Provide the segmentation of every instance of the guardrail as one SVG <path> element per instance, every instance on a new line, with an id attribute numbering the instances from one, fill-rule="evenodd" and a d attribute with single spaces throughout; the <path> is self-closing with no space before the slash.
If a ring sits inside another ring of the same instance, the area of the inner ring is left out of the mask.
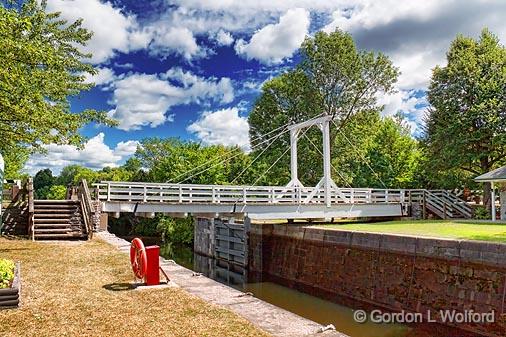
<path id="1" fill-rule="evenodd" d="M 97 198 L 102 201 L 189 204 L 194 203 L 219 204 L 325 204 L 325 188 L 306 187 L 252 186 L 226 185 L 172 184 L 160 183 L 120 182 L 108 181 L 95 184 L 97 193 Z M 425 218 L 425 209 L 429 209 L 442 218 L 452 218 L 458 215 L 465 217 L 471 217 L 472 212 L 470 207 L 462 200 L 450 193 L 442 190 L 431 191 L 423 189 L 383 189 L 361 188 L 331 188 L 331 204 L 400 204 L 404 206 L 419 202 L 423 206 Z"/>
<path id="2" fill-rule="evenodd" d="M 108 182 L 93 184 L 97 187 L 99 200 L 110 201 L 187 203 L 214 203 L 219 204 L 223 203 L 264 204 L 280 204 L 284 203 L 297 204 L 325 204 L 324 188 L 304 187 L 254 186 L 216 185 L 172 184 L 142 183 Z M 331 199 L 333 204 L 339 204 L 348 203 L 352 204 L 361 203 L 405 203 L 408 190 L 398 189 L 337 188 L 331 189 Z"/>

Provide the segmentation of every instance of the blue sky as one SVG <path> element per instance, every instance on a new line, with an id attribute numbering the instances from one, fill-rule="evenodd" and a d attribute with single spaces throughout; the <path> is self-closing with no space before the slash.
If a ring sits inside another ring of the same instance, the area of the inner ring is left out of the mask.
<path id="1" fill-rule="evenodd" d="M 385 105 L 383 115 L 391 115 L 401 110 L 409 122 L 414 135 L 419 134 L 427 104 L 425 96 L 431 69 L 438 64 L 444 64 L 444 55 L 452 39 L 459 33 L 476 37 L 483 27 L 489 27 L 504 42 L 506 38 L 506 2 L 499 0 L 475 0 L 463 2 L 456 0 L 435 0 L 400 2 L 392 0 L 381 1 L 365 0 L 241 0 L 171 0 L 140 1 L 126 0 L 103 1 L 97 0 L 48 0 L 48 11 L 61 11 L 63 17 L 71 21 L 82 18 L 84 26 L 95 33 L 86 50 L 94 54 L 91 61 L 99 70 L 99 74 L 88 80 L 97 84 L 95 88 L 72 100 L 72 110 L 77 111 L 88 108 L 104 110 L 119 121 L 119 126 L 113 128 L 91 125 L 84 128 L 81 133 L 90 139 L 82 151 L 70 146 L 47 146 L 48 154 L 31 156 L 25 170 L 31 173 L 48 166 L 56 173 L 68 164 L 79 164 L 94 168 L 119 165 L 134 153 L 138 141 L 146 137 L 178 137 L 200 141 L 206 144 L 237 144 L 247 149 L 249 145 L 247 115 L 260 91 L 262 83 L 297 63 L 299 46 L 305 37 L 321 30 L 329 32 L 338 27 L 351 33 L 360 48 L 385 52 L 402 72 L 396 87 L 398 92 L 388 96 L 379 95 L 379 102 Z"/>

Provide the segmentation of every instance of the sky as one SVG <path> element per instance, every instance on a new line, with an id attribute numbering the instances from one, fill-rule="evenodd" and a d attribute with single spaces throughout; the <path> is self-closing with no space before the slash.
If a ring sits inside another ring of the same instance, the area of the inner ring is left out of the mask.
<path id="1" fill-rule="evenodd" d="M 445 53 L 458 33 L 477 38 L 484 27 L 488 27 L 504 44 L 506 40 L 506 0 L 426 0 L 422 1 L 326 0 L 153 0 L 149 1 L 127 0 L 48 0 L 48 11 L 57 11 L 70 22 L 82 18 L 84 27 L 95 33 L 85 49 L 94 55 L 90 60 L 99 70 L 98 74 L 86 80 L 96 84 L 95 88 L 71 99 L 71 110 L 77 112 L 90 108 L 105 111 L 119 123 L 117 128 L 91 124 L 80 131 L 88 139 L 82 151 L 73 146 L 48 145 L 46 154 L 33 155 L 26 164 L 25 171 L 31 174 L 48 167 L 57 175 L 64 166 L 77 164 L 96 169 L 119 166 L 134 154 L 139 141 L 147 137 L 178 137 L 208 144 L 238 145 L 247 151 L 249 147 L 247 116 L 260 92 L 263 83 L 292 67 L 300 60 L 298 49 L 304 38 L 322 30 L 330 33 L 337 28 L 351 33 L 359 49 L 380 51 L 388 55 L 401 72 L 394 94 L 378 96 L 379 103 L 385 106 L 383 115 L 392 115 L 400 111 L 408 122 L 415 137 L 420 134 L 427 106 L 426 93 L 432 69 L 437 65 L 445 65 Z"/>

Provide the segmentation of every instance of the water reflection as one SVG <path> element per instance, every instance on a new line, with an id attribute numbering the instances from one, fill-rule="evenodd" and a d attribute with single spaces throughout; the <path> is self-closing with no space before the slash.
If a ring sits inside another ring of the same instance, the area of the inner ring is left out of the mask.
<path id="1" fill-rule="evenodd" d="M 406 337 L 411 329 L 402 325 L 391 324 L 357 323 L 353 320 L 353 309 L 333 303 L 277 284 L 271 282 L 247 283 L 247 272 L 240 267 L 193 253 L 192 247 L 163 244 L 161 248 L 161 255 L 168 259 L 172 259 L 178 264 L 242 291 L 250 292 L 256 297 L 267 302 L 324 325 L 332 324 L 340 331 L 352 337 Z"/>

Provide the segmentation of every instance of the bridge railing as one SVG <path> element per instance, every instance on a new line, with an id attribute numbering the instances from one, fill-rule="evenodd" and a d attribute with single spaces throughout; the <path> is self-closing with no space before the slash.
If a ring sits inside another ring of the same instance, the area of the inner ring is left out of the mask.
<path id="1" fill-rule="evenodd" d="M 170 203 L 217 203 L 278 204 L 282 203 L 297 204 L 325 204 L 324 188 L 306 187 L 253 186 L 223 185 L 171 184 L 124 182 L 101 182 L 96 185 L 99 199 L 105 201 L 151 202 Z M 331 189 L 331 200 L 333 204 L 354 203 L 405 203 L 410 196 L 410 190 L 396 189 L 343 188 Z"/>

